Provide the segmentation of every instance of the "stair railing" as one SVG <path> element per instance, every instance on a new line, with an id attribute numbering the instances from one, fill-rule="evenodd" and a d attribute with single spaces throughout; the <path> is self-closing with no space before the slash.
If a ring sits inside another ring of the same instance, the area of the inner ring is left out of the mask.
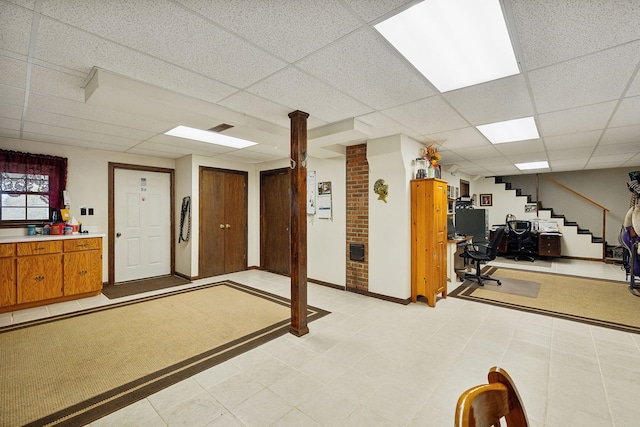
<path id="1" fill-rule="evenodd" d="M 559 182 L 554 179 L 547 176 L 543 174 L 536 174 L 537 178 L 541 177 L 548 181 L 581 198 L 589 203 L 602 209 L 602 260 L 605 260 L 606 256 L 606 213 L 610 211 L 609 209 L 603 206 L 583 195 Z M 538 193 L 538 179 L 536 179 L 536 200 L 539 200 Z M 540 208 L 539 207 L 539 203 L 536 203 L 536 209 Z"/>

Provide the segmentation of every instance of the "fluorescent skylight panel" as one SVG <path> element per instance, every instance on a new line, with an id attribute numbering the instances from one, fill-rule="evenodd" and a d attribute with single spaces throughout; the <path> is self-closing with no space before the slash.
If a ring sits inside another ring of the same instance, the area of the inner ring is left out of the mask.
<path id="1" fill-rule="evenodd" d="M 377 30 L 440 91 L 444 92 L 520 73 L 499 1 L 500 0 L 428 0 L 418 4 L 376 25 Z"/>
<path id="2" fill-rule="evenodd" d="M 526 170 L 541 169 L 545 169 L 549 168 L 549 165 L 547 161 L 540 161 L 536 162 L 520 163 L 514 165 L 520 170 Z"/>
<path id="3" fill-rule="evenodd" d="M 257 143 L 250 141 L 225 135 L 218 133 L 189 127 L 180 125 L 164 133 L 167 135 L 179 137 L 204 142 L 240 149 L 249 147 L 257 144 Z"/>
<path id="4" fill-rule="evenodd" d="M 496 144 L 536 139 L 540 138 L 537 129 L 533 116 L 524 118 L 517 119 L 476 126 L 476 127 L 492 144 Z"/>

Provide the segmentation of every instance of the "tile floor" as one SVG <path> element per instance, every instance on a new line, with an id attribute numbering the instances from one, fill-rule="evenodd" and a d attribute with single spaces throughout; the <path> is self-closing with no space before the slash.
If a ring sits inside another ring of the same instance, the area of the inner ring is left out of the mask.
<path id="1" fill-rule="evenodd" d="M 175 385 L 95 422 L 93 426 L 452 426 L 457 398 L 462 391 L 485 380 L 489 367 L 497 365 L 507 369 L 517 383 L 532 426 L 637 426 L 640 418 L 640 336 L 558 319 L 450 298 L 439 300 L 434 310 L 421 303 L 405 306 L 309 283 L 308 298 L 310 304 L 329 310 L 331 314 L 310 324 L 310 333 L 304 337 L 284 336 Z M 526 262 L 516 267 L 625 281 L 624 272 L 617 265 L 562 259 L 545 268 Z M 0 326 L 112 302 L 102 296 L 0 315 Z M 289 295 L 289 278 L 251 269 L 215 279 L 227 278 L 283 296 Z"/>

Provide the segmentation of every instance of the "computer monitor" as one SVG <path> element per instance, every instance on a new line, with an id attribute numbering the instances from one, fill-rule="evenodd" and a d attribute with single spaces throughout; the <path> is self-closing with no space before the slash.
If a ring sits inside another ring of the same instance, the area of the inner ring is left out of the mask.
<path id="1" fill-rule="evenodd" d="M 447 236 L 450 237 L 454 236 L 456 233 L 456 231 L 454 221 L 452 216 L 448 216 L 447 221 Z"/>

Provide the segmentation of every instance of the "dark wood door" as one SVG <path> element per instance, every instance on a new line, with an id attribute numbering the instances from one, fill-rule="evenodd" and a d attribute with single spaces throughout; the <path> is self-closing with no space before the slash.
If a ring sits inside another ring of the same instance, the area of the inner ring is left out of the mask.
<path id="1" fill-rule="evenodd" d="M 280 169 L 272 171 L 265 171 L 261 173 L 261 210 L 260 214 L 261 220 L 261 269 L 285 275 L 290 275 L 290 184 L 289 169 Z"/>
<path id="2" fill-rule="evenodd" d="M 199 216 L 199 277 L 208 277 L 246 269 L 247 239 L 247 206 L 246 173 L 200 167 Z"/>

